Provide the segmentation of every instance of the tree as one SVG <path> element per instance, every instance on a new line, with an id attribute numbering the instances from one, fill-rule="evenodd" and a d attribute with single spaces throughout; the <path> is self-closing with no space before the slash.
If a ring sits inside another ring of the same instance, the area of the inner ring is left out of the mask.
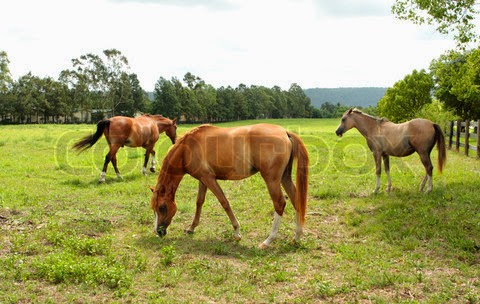
<path id="1" fill-rule="evenodd" d="M 181 106 L 175 85 L 176 78 L 174 78 L 170 81 L 162 77 L 155 83 L 154 96 L 154 100 L 152 104 L 152 112 L 155 114 L 161 114 L 167 117 L 181 117 Z"/>
<path id="2" fill-rule="evenodd" d="M 8 58 L 7 53 L 3 51 L 0 51 L 0 117 L 3 122 L 9 114 L 10 115 L 13 108 L 14 97 L 11 91 L 13 83 L 8 65 L 10 62 Z"/>
<path id="3" fill-rule="evenodd" d="M 475 17 L 479 15 L 478 4 L 475 0 L 396 0 L 392 7 L 392 13 L 398 18 L 404 20 L 409 20 L 417 24 L 428 24 L 437 26 L 437 31 L 443 34 L 453 33 L 458 45 L 460 46 L 477 40 L 478 36 L 475 31 L 476 27 Z"/>
<path id="4" fill-rule="evenodd" d="M 127 71 L 129 70 L 128 61 L 126 57 L 119 51 L 115 49 L 108 49 L 103 51 L 104 59 L 97 55 L 89 53 L 72 60 L 73 70 L 62 72 L 65 74 L 69 74 L 77 78 L 77 83 L 86 84 L 89 91 L 93 93 L 92 100 L 95 108 L 109 111 L 111 116 L 116 115 L 116 107 L 121 103 L 125 102 L 126 99 L 121 94 L 127 91 L 121 89 L 128 75 Z"/>
<path id="5" fill-rule="evenodd" d="M 464 120 L 471 119 L 476 119 L 480 118 L 480 49 L 462 53 L 458 52 L 451 52 L 441 56 L 437 59 L 432 61 L 430 68 L 436 84 L 435 91 L 435 96 L 444 103 L 446 108 L 453 111 L 458 117 Z"/>
<path id="6" fill-rule="evenodd" d="M 409 75 L 408 75 L 402 80 L 396 82 L 392 88 L 388 88 L 384 97 L 379 101 L 378 106 L 379 114 L 386 117 L 394 122 L 400 122 L 409 120 L 415 117 L 416 113 L 421 110 L 424 105 L 432 102 L 431 93 L 433 86 L 433 81 L 431 75 L 427 73 L 423 69 L 419 72 L 415 70 Z"/>
<path id="7" fill-rule="evenodd" d="M 7 53 L 3 51 L 0 51 L 0 94 L 7 94 L 8 90 L 10 89 L 13 82 L 11 76 L 10 71 L 8 65 L 10 62 Z"/>
<path id="8" fill-rule="evenodd" d="M 301 117 L 311 117 L 312 108 L 310 98 L 305 94 L 303 90 L 299 85 L 295 83 L 291 85 L 287 94 L 288 98 L 288 116 L 296 118 Z"/>

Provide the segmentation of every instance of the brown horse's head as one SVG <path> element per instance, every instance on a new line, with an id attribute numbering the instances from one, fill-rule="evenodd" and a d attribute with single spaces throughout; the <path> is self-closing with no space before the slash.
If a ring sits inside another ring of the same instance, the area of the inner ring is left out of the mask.
<path id="1" fill-rule="evenodd" d="M 155 220 L 154 224 L 155 228 L 155 232 L 161 237 L 165 236 L 167 232 L 167 228 L 170 224 L 177 210 L 176 204 L 172 195 L 167 194 L 164 187 L 161 187 L 156 189 L 152 189 L 153 193 L 151 201 L 151 206 L 154 211 L 155 216 Z"/>
<path id="2" fill-rule="evenodd" d="M 175 144 L 176 139 L 176 135 L 177 125 L 176 124 L 177 118 L 174 118 L 169 125 L 165 130 L 166 135 L 171 139 L 173 145 L 174 144 Z"/>
<path id="3" fill-rule="evenodd" d="M 341 136 L 340 137 L 346 132 L 353 127 L 354 127 L 354 122 L 351 116 L 354 111 L 354 109 L 350 108 L 350 109 L 346 111 L 342 117 L 341 122 L 339 126 L 336 131 L 337 136 Z"/>

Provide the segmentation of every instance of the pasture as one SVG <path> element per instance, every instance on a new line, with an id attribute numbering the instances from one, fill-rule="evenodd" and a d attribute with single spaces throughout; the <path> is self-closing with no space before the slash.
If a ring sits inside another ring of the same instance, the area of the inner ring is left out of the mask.
<path id="1" fill-rule="evenodd" d="M 171 142 L 163 133 L 157 143 L 157 173 L 141 174 L 145 150 L 141 148 L 122 148 L 116 156 L 124 180 L 117 180 L 113 168 L 109 165 L 105 184 L 98 184 L 98 178 L 108 149 L 104 137 L 89 150 L 77 155 L 71 148 L 74 142 L 94 131 L 95 125 L 48 125 L 0 126 L 0 303 L 81 303 L 104 302 L 129 303 L 340 303 L 350 302 L 371 303 L 480 303 L 480 160 L 447 151 L 447 163 L 442 176 L 434 168 L 432 193 L 418 193 L 418 186 L 425 173 L 417 154 L 404 158 L 391 158 L 392 193 L 385 193 L 386 177 L 382 172 L 382 185 L 378 194 L 372 194 L 375 184 L 375 165 L 364 139 L 355 129 L 339 138 L 334 134 L 340 120 L 263 120 L 280 125 L 301 135 L 310 153 L 309 199 L 304 234 L 299 243 L 294 243 L 295 218 L 292 205 L 288 201 L 276 241 L 265 251 L 256 246 L 269 235 L 273 217 L 273 206 L 263 181 L 259 175 L 240 181 L 220 182 L 241 225 L 242 241 L 234 241 L 230 221 L 214 196 L 208 191 L 200 223 L 193 235 L 183 234 L 194 216 L 197 181 L 186 175 L 178 188 L 176 199 L 178 210 L 165 238 L 159 238 L 153 231 L 154 212 L 150 209 L 151 187 L 155 185 L 160 164 Z M 178 136 L 191 129 L 193 125 L 179 125 Z M 255 123 L 259 121 L 244 121 L 218 125 L 229 126 Z M 437 151 L 434 147 L 431 158 L 436 168 Z"/>

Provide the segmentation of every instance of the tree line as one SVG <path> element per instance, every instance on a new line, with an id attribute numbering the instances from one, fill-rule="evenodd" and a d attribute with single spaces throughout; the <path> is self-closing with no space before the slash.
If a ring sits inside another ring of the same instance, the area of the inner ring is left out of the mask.
<path id="1" fill-rule="evenodd" d="M 206 83 L 199 77 L 188 72 L 181 81 L 175 77 L 169 80 L 162 77 L 156 82 L 152 101 L 142 88 L 136 74 L 130 72 L 127 58 L 117 49 L 109 49 L 98 55 L 89 53 L 73 59 L 71 68 L 62 71 L 58 79 L 48 77 L 42 78 L 29 73 L 21 77 L 16 81 L 12 79 L 8 66 L 9 62 L 6 52 L 0 52 L 0 119 L 2 123 L 64 123 L 95 122 L 103 118 L 118 115 L 133 116 L 139 113 L 153 113 L 171 117 L 177 117 L 188 122 L 212 122 L 262 118 L 305 117 L 318 117 L 321 113 L 311 105 L 311 101 L 299 85 L 293 83 L 287 91 L 277 86 L 270 88 L 255 85 L 249 86 L 241 84 L 237 87 L 221 87 L 217 89 Z"/>
<path id="2" fill-rule="evenodd" d="M 449 119 L 476 120 L 480 118 L 480 47 L 472 50 L 452 50 L 432 61 L 428 72 L 424 70 L 414 71 L 387 89 L 386 93 L 377 106 L 379 114 L 395 122 L 406 121 L 419 116 L 438 120 L 438 115 Z"/>

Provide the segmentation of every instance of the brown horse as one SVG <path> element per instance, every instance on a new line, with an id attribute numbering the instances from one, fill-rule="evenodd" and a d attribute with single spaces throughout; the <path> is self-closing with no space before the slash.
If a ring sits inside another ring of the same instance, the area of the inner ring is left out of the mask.
<path id="1" fill-rule="evenodd" d="M 305 218 L 308 182 L 308 154 L 304 144 L 298 135 L 287 131 L 279 126 L 267 124 L 254 125 L 231 128 L 221 128 L 209 125 L 204 125 L 196 128 L 184 135 L 170 150 L 165 157 L 161 169 L 151 201 L 151 206 L 155 214 L 155 231 L 160 236 L 166 235 L 166 230 L 176 212 L 175 194 L 178 186 L 183 176 L 188 173 L 199 181 L 199 187 L 196 204 L 196 210 L 192 225 L 185 231 L 192 234 L 199 223 L 207 188 L 211 190 L 217 198 L 226 212 L 234 228 L 234 236 L 238 241 L 241 237 L 239 224 L 217 180 L 240 180 L 259 172 L 265 182 L 274 205 L 275 212 L 271 234 L 259 247 L 266 248 L 276 237 L 280 222 L 286 203 L 280 184 L 282 185 L 293 205 L 296 212 L 296 229 L 295 240 L 299 239 L 301 235 Z M 292 180 L 291 173 L 294 157 L 297 161 L 296 187 Z"/>
<path id="2" fill-rule="evenodd" d="M 105 182 L 105 178 L 108 164 L 111 161 L 118 178 L 121 178 L 117 165 L 116 154 L 120 147 L 126 146 L 131 147 L 142 147 L 146 149 L 144 164 L 141 172 L 146 175 L 146 169 L 150 154 L 152 155 L 151 172 L 155 172 L 155 154 L 154 147 L 159 137 L 160 133 L 165 132 L 174 145 L 176 138 L 176 119 L 171 120 L 161 115 L 150 115 L 146 114 L 138 117 L 133 118 L 122 116 L 116 116 L 98 122 L 96 133 L 85 137 L 73 145 L 74 149 L 82 151 L 89 148 L 94 145 L 104 133 L 109 146 L 109 151 L 106 156 L 102 172 L 100 176 L 99 182 Z"/>
<path id="3" fill-rule="evenodd" d="M 437 144 L 438 154 L 438 168 L 441 173 L 446 161 L 446 153 L 444 136 L 440 126 L 426 119 L 416 119 L 400 124 L 395 124 L 387 120 L 373 117 L 356 109 L 350 109 L 344 113 L 339 126 L 335 133 L 341 137 L 345 132 L 352 128 L 357 128 L 360 133 L 366 138 L 368 145 L 374 156 L 376 167 L 376 187 L 374 192 L 378 192 L 380 185 L 381 163 L 382 157 L 385 167 L 385 171 L 388 180 L 387 191 L 391 191 L 391 185 L 389 160 L 389 156 L 405 157 L 417 152 L 427 172 L 420 185 L 420 191 L 423 191 L 426 182 L 428 179 L 428 185 L 427 192 L 432 191 L 432 174 L 433 166 L 430 158 L 430 154 L 435 144 Z"/>

